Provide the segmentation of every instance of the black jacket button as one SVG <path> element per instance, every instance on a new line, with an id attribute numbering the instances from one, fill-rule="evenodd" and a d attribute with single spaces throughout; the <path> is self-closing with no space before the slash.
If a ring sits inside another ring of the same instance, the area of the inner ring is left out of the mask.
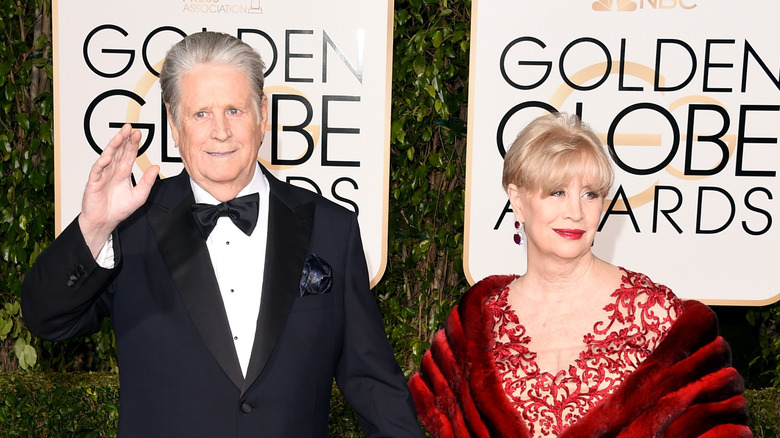
<path id="1" fill-rule="evenodd" d="M 243 403 L 241 406 L 241 411 L 246 414 L 249 414 L 252 410 L 252 406 L 248 403 Z"/>

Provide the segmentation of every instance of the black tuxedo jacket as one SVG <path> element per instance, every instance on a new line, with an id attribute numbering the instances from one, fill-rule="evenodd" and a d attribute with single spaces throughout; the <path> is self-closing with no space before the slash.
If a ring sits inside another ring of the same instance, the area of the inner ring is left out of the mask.
<path id="1" fill-rule="evenodd" d="M 115 269 L 99 268 L 86 245 L 75 219 L 40 256 L 25 278 L 22 294 L 23 317 L 31 332 L 45 339 L 60 340 L 97 331 L 103 318 L 110 316 L 116 337 L 120 374 L 120 403 L 119 432 L 121 437 L 326 437 L 328 433 L 328 411 L 333 377 L 357 413 L 366 436 L 422 437 L 406 383 L 387 340 L 378 309 L 369 288 L 369 279 L 355 214 L 311 192 L 280 182 L 264 169 L 270 184 L 269 223 L 262 298 L 254 343 L 246 378 L 242 374 L 206 244 L 196 228 L 189 208 L 194 202 L 187 173 L 156 182 L 147 203 L 119 226 L 114 234 Z M 299 296 L 299 282 L 305 258 L 314 253 L 332 266 L 332 288 L 328 294 Z"/>

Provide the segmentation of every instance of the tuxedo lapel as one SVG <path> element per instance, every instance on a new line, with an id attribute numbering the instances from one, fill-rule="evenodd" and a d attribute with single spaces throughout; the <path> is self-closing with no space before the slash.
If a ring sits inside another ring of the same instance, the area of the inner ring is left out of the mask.
<path id="1" fill-rule="evenodd" d="M 202 339 L 213 356 L 237 388 L 243 388 L 244 379 L 232 339 L 226 314 L 205 241 L 197 229 L 190 210 L 194 200 L 187 173 L 183 172 L 174 178 L 155 195 L 155 200 L 149 208 L 148 219 L 166 266 L 173 279 L 180 297 Z"/>
<path id="2" fill-rule="evenodd" d="M 254 343 L 243 391 L 247 390 L 263 370 L 282 331 L 297 294 L 302 270 L 308 251 L 313 225 L 314 203 L 298 204 L 288 186 L 277 180 L 264 169 L 270 185 L 269 214 L 268 233 L 261 304 Z"/>

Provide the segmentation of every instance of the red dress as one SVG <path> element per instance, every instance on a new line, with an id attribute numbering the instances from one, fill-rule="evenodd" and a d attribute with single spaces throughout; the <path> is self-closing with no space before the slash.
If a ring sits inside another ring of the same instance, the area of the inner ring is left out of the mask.
<path id="1" fill-rule="evenodd" d="M 653 285 L 644 275 L 627 272 L 623 285 L 615 293 L 615 304 L 607 307 L 604 318 L 584 340 L 586 348 L 571 369 L 553 375 L 534 372 L 534 353 L 523 348 L 522 327 L 514 323 L 498 323 L 493 311 L 503 307 L 500 296 L 515 276 L 490 276 L 473 285 L 449 315 L 444 328 L 436 333 L 430 348 L 423 357 L 419 373 L 410 378 L 409 384 L 420 420 L 427 430 L 436 438 L 504 437 L 531 438 L 545 433 L 563 438 L 601 437 L 634 438 L 661 437 L 688 438 L 696 437 L 717 438 L 753 437 L 747 423 L 748 414 L 743 380 L 730 364 L 730 350 L 724 339 L 718 335 L 717 321 L 712 311 L 702 303 L 692 300 L 679 301 L 664 287 Z M 514 386 L 513 368 L 521 368 L 525 366 L 525 385 Z M 503 326 L 514 332 L 500 339 L 504 346 L 498 346 L 494 330 Z M 614 370 L 614 379 L 606 370 Z"/>
<path id="2" fill-rule="evenodd" d="M 614 300 L 605 307 L 603 315 L 595 315 L 592 331 L 584 337 L 581 351 L 578 358 L 564 370 L 553 373 L 541 370 L 535 360 L 537 354 L 529 349 L 531 338 L 507 302 L 509 288 L 506 286 L 489 296 L 486 304 L 494 319 L 493 336 L 496 341 L 490 352 L 498 370 L 498 374 L 509 400 L 520 413 L 528 426 L 531 435 L 535 437 L 557 436 L 570 425 L 580 419 L 590 408 L 615 390 L 625 379 L 662 341 L 681 309 L 681 302 L 668 287 L 655 284 L 642 274 L 624 270 L 621 286 L 610 295 Z"/>

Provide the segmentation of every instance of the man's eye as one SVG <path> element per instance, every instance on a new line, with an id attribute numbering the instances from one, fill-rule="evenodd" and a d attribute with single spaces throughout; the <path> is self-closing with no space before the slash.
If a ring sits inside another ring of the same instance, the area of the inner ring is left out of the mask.
<path id="1" fill-rule="evenodd" d="M 235 109 L 232 109 L 228 110 L 228 114 L 232 115 L 236 115 L 240 113 L 240 110 L 233 108 Z"/>
<path id="2" fill-rule="evenodd" d="M 200 112 L 196 112 L 195 115 L 196 118 L 202 118 L 206 116 L 206 112 L 202 111 L 198 111 Z"/>

